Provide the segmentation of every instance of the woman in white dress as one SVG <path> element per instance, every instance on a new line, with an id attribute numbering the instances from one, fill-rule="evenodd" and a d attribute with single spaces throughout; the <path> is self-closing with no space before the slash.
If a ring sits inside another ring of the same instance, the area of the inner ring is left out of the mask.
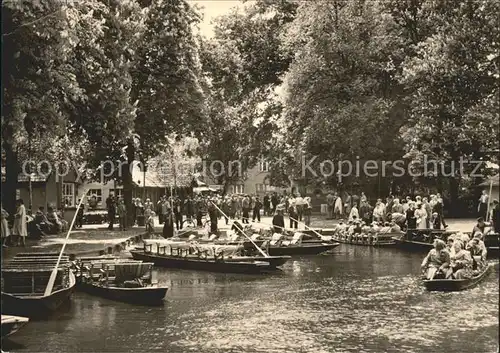
<path id="1" fill-rule="evenodd" d="M 27 231 L 26 212 L 23 200 L 21 199 L 16 201 L 17 206 L 17 210 L 15 216 L 14 224 L 13 225 L 12 234 L 17 236 L 17 246 L 19 246 L 21 241 L 23 247 L 25 244 L 25 240 L 27 236 Z"/>
<path id="2" fill-rule="evenodd" d="M 417 209 L 415 211 L 415 216 L 417 220 L 417 229 L 427 229 L 427 210 L 424 208 L 422 203 L 418 203 L 417 205 Z"/>
<path id="3" fill-rule="evenodd" d="M 9 215 L 8 212 L 3 209 L 3 205 L 2 204 L 1 211 L 1 233 L 2 245 L 3 247 L 7 247 L 6 243 L 8 238 L 10 235 L 10 231 L 8 225 L 8 219 Z"/>
<path id="4" fill-rule="evenodd" d="M 342 217 L 343 211 L 343 207 L 342 198 L 339 196 L 337 196 L 337 197 L 334 204 L 334 216 L 335 218 L 339 218 Z"/>

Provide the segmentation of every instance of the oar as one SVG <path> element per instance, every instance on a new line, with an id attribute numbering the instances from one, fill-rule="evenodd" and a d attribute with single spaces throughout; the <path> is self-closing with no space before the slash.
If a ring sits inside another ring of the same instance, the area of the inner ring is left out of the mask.
<path id="1" fill-rule="evenodd" d="M 288 217 L 292 220 L 305 226 L 306 229 L 310 230 L 321 238 L 323 236 L 320 234 L 316 231 L 308 226 L 304 223 L 297 220 L 291 217 Z"/>
<path id="2" fill-rule="evenodd" d="M 79 210 L 88 191 L 88 189 L 84 191 L 82 197 L 81 197 L 74 215 L 70 226 L 65 239 L 55 266 L 52 272 L 50 277 L 46 288 L 43 296 L 47 296 L 51 294 L 56 279 L 57 273 L 57 272 L 67 241 L 68 240 L 78 214 L 78 210 Z"/>
<path id="3" fill-rule="evenodd" d="M 490 182 L 489 195 L 487 205 L 487 209 L 485 217 L 486 222 L 489 222 L 490 214 L 490 209 L 491 199 L 492 193 L 493 181 L 491 178 Z"/>
<path id="4" fill-rule="evenodd" d="M 264 252 L 251 238 L 247 236 L 244 232 L 237 224 L 233 222 L 233 225 L 250 241 L 264 257 L 269 257 L 269 255 Z M 214 202 L 210 201 L 214 206 L 224 217 L 228 218 L 227 216 Z"/>

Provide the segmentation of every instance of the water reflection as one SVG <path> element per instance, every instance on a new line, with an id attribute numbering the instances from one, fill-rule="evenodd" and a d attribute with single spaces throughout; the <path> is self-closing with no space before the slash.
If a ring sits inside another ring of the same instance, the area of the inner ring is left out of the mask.
<path id="1" fill-rule="evenodd" d="M 186 271 L 159 270 L 159 280 L 170 287 L 164 307 L 147 308 L 108 301 L 77 293 L 70 310 L 58 321 L 31 323 L 13 338 L 25 344 L 17 350 L 33 352 L 55 351 L 62 352 L 255 352 L 406 352 L 494 352 L 498 343 L 498 273 L 493 274 L 477 288 L 461 293 L 426 293 L 417 276 L 422 256 L 400 252 L 396 249 L 342 246 L 333 255 L 297 258 L 287 263 L 282 274 L 267 276 L 247 276 Z"/>

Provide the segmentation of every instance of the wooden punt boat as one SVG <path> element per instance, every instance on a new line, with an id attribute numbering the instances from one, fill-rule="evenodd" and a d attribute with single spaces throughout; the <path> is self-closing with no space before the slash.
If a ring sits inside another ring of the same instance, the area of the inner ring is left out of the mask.
<path id="1" fill-rule="evenodd" d="M 89 294 L 99 296 L 104 298 L 133 304 L 148 305 L 160 305 L 165 297 L 168 289 L 168 287 L 158 285 L 156 273 L 153 269 L 153 263 L 145 263 L 141 261 L 127 260 L 111 260 L 107 260 L 93 261 L 89 264 L 82 264 L 80 275 L 81 279 L 78 284 L 77 288 Z"/>
<path id="2" fill-rule="evenodd" d="M 379 233 L 375 236 L 367 235 L 363 234 L 359 234 L 350 236 L 336 234 L 332 236 L 333 240 L 338 242 L 347 244 L 364 246 L 383 247 L 390 247 L 396 244 L 394 238 L 400 236 L 400 233 Z"/>
<path id="3" fill-rule="evenodd" d="M 304 242 L 305 243 L 288 245 L 272 246 L 272 245 L 268 247 L 268 252 L 270 256 L 282 256 L 289 255 L 287 256 L 302 255 L 315 255 L 323 253 L 331 250 L 341 245 L 337 242 L 327 243 L 328 242 L 315 243 L 317 242 L 312 243 Z"/>
<path id="4" fill-rule="evenodd" d="M 393 238 L 397 246 L 402 249 L 415 252 L 429 252 L 433 247 L 434 239 L 440 239 L 446 242 L 448 236 L 453 234 L 456 232 L 452 232 L 443 230 L 436 230 L 428 229 L 426 230 L 409 230 L 401 237 L 395 237 Z M 487 249 L 487 258 L 493 258 L 498 257 L 499 252 L 498 239 L 499 235 L 490 233 L 485 235 L 484 242 Z"/>
<path id="5" fill-rule="evenodd" d="M 2 267 L 2 294 L 1 294 L 3 314 L 17 315 L 32 318 L 45 317 L 56 311 L 66 302 L 68 301 L 75 287 L 76 281 L 75 277 L 70 268 L 69 258 L 63 256 L 58 268 L 53 289 L 51 293 L 47 295 L 44 293 L 51 274 L 57 261 L 57 257 L 52 254 L 41 254 L 39 258 L 30 254 L 18 254 L 14 259 Z"/>
<path id="6" fill-rule="evenodd" d="M 25 317 L 9 315 L 3 315 L 2 313 L 1 320 L 1 338 L 3 339 L 15 333 L 29 322 L 29 318 Z"/>
<path id="7" fill-rule="evenodd" d="M 483 270 L 476 275 L 469 279 L 441 279 L 425 280 L 423 281 L 424 285 L 428 291 L 459 291 L 469 289 L 475 286 L 487 277 L 491 270 L 494 266 L 492 264 L 488 264 Z"/>
<path id="8" fill-rule="evenodd" d="M 141 250 L 136 249 L 131 251 L 133 259 L 150 262 L 162 267 L 232 273 L 259 273 L 275 271 L 291 258 L 288 256 L 240 256 L 242 246 L 227 245 L 201 244 L 196 245 L 187 243 L 151 242 L 145 241 L 144 246 Z"/>

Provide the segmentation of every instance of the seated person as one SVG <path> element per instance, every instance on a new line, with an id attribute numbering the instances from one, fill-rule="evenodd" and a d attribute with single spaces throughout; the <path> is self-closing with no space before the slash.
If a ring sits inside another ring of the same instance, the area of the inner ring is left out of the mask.
<path id="1" fill-rule="evenodd" d="M 402 229 L 406 227 L 406 217 L 404 214 L 400 213 L 392 213 L 390 216 L 389 220 L 400 226 L 401 230 Z"/>
<path id="2" fill-rule="evenodd" d="M 482 265 L 486 264 L 487 250 L 487 249 L 482 238 L 482 234 L 480 233 L 476 233 L 471 241 L 468 242 L 466 246 L 466 250 L 469 250 L 473 259 L 477 259 L 474 257 L 478 257 L 480 258 L 476 261 L 478 265 Z"/>
<path id="3" fill-rule="evenodd" d="M 484 234 L 487 225 L 483 217 L 481 217 L 477 219 L 477 223 L 474 227 L 471 234 L 473 235 L 477 233 L 478 232 L 482 234 Z"/>
<path id="4" fill-rule="evenodd" d="M 397 224 L 393 222 L 391 222 L 390 227 L 390 232 L 393 233 L 402 233 L 401 227 Z"/>
<path id="5" fill-rule="evenodd" d="M 446 250 L 450 253 L 450 257 L 455 254 L 454 247 L 455 237 L 452 235 L 450 235 L 447 239 L 447 243 Z"/>
<path id="6" fill-rule="evenodd" d="M 59 219 L 58 215 L 52 207 L 48 207 L 47 212 L 46 218 L 50 224 L 50 226 L 47 231 L 50 234 L 55 234 L 59 233 L 62 229 L 62 224 L 60 220 Z"/>
<path id="7" fill-rule="evenodd" d="M 424 272 L 427 279 L 431 280 L 437 277 L 442 279 L 446 274 L 450 264 L 450 255 L 446 249 L 446 245 L 443 241 L 439 240 L 435 240 L 434 244 L 434 248 L 429 251 L 429 252 L 422 262 L 421 267 Z"/>
<path id="8" fill-rule="evenodd" d="M 463 242 L 456 240 L 453 245 L 455 252 L 450 258 L 450 264 L 449 268 L 447 272 L 446 278 L 464 279 L 472 277 L 473 261 L 469 251 L 465 251 Z"/>
<path id="9" fill-rule="evenodd" d="M 435 211 L 432 215 L 431 222 L 432 220 L 432 229 L 435 229 L 440 230 L 441 228 L 441 219 L 440 215 L 436 212 Z"/>

